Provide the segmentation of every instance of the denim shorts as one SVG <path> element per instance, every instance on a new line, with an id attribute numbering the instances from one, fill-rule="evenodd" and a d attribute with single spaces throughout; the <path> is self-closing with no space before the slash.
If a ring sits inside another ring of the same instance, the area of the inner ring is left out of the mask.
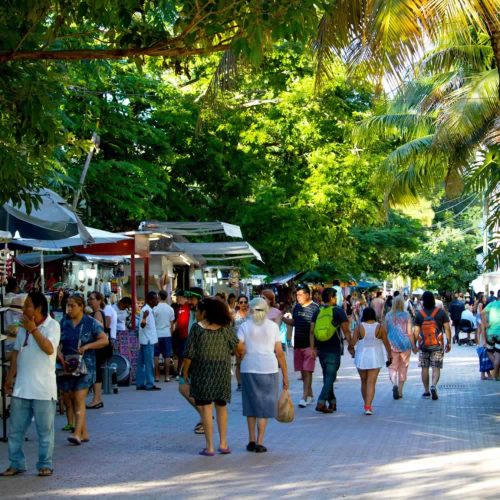
<path id="1" fill-rule="evenodd" d="M 164 358 L 171 358 L 173 353 L 172 348 L 172 337 L 159 337 L 158 342 L 154 346 L 154 357 L 159 357 L 160 353 Z"/>

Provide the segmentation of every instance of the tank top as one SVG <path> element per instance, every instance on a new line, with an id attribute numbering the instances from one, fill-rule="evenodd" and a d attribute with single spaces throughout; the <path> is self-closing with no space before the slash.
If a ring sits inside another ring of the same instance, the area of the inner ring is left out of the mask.
<path id="1" fill-rule="evenodd" d="M 371 324 L 362 322 L 362 325 L 365 332 L 365 336 L 363 338 L 363 347 L 370 347 L 375 346 L 378 340 L 376 337 L 377 328 L 379 327 L 379 323 L 375 322 Z"/>

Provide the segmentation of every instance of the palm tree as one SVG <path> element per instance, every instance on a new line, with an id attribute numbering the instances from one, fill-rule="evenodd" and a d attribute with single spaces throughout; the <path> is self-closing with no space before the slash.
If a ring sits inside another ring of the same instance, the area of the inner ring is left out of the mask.
<path id="1" fill-rule="evenodd" d="M 454 197 L 464 189 L 481 190 L 491 197 L 490 227 L 497 228 L 500 221 L 499 184 L 499 116 L 500 26 L 497 0 L 342 0 L 335 2 L 323 18 L 314 47 L 317 60 L 317 88 L 328 73 L 335 56 L 340 56 L 350 64 L 352 71 L 363 71 L 374 77 L 382 94 L 382 82 L 398 82 L 399 88 L 380 113 L 362 123 L 355 132 L 355 140 L 368 142 L 375 137 L 397 138 L 401 143 L 387 158 L 383 166 L 386 182 L 388 203 L 408 200 L 444 181 L 448 195 Z M 500 247 L 493 256 L 500 262 Z"/>

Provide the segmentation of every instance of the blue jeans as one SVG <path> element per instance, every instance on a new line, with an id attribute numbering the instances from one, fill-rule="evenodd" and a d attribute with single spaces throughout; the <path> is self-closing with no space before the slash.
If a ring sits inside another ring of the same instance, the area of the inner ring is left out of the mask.
<path id="1" fill-rule="evenodd" d="M 10 467 L 22 470 L 26 470 L 26 464 L 24 450 L 25 435 L 29 427 L 34 415 L 39 444 L 39 458 L 36 466 L 38 470 L 45 468 L 53 469 L 52 458 L 54 446 L 54 423 L 56 408 L 56 400 L 42 400 L 28 399 L 13 397 L 11 401 L 11 415 L 9 421 L 10 425 L 8 435 L 8 454 L 10 463 Z"/>
<path id="2" fill-rule="evenodd" d="M 318 399 L 318 404 L 324 404 L 328 402 L 332 403 L 336 402 L 334 390 L 334 384 L 340 364 L 340 354 L 318 351 L 318 356 L 321 366 L 323 374 L 323 386 Z"/>
<path id="3" fill-rule="evenodd" d="M 145 387 L 150 390 L 154 385 L 154 344 L 142 345 L 141 343 L 138 355 L 136 382 L 136 387 Z"/>

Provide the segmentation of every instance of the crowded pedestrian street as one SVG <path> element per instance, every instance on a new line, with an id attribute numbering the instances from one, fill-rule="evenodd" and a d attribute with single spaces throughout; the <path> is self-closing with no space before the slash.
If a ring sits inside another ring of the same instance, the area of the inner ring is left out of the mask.
<path id="1" fill-rule="evenodd" d="M 54 475 L 49 479 L 37 478 L 35 466 L 38 445 L 33 424 L 28 432 L 26 446 L 28 470 L 24 475 L 0 482 L 0 497 L 8 499 L 41 499 L 130 498 L 151 499 L 172 497 L 181 498 L 367 498 L 453 498 L 482 499 L 498 497 L 500 449 L 500 386 L 495 381 L 481 380 L 475 347 L 455 346 L 445 357 L 440 386 L 439 400 L 421 399 L 422 387 L 416 356 L 412 355 L 404 399 L 394 400 L 386 369 L 382 369 L 377 384 L 372 416 L 364 416 L 358 375 L 349 354 L 344 355 L 336 384 L 337 411 L 332 414 L 316 413 L 313 405 L 298 409 L 297 404 L 301 396 L 301 383 L 292 371 L 292 352 L 288 352 L 290 388 L 295 405 L 295 420 L 289 425 L 270 420 L 266 442 L 269 452 L 261 454 L 248 453 L 245 448 L 247 441 L 246 420 L 242 417 L 241 396 L 233 376 L 232 401 L 228 408 L 228 442 L 232 449 L 232 455 L 198 456 L 205 439 L 192 431 L 199 417 L 178 392 L 178 382 L 160 383 L 162 392 L 136 391 L 135 387 L 121 387 L 118 395 L 104 395 L 104 408 L 87 412 L 90 441 L 76 448 L 66 441 L 67 434 L 60 430 L 66 422 L 63 415 L 56 416 L 56 434 L 54 456 Z M 318 363 L 313 380 L 314 395 L 318 396 L 321 386 L 321 373 Z M 7 457 L 6 444 L 0 443 L 4 465 Z"/>

